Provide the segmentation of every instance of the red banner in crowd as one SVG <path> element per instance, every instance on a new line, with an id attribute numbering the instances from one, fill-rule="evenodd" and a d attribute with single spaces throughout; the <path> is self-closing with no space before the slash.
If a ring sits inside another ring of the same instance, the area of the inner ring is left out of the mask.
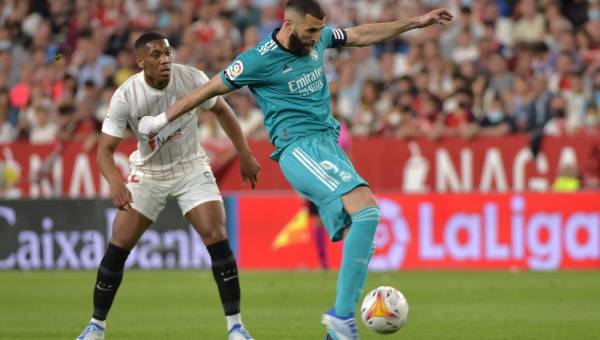
<path id="1" fill-rule="evenodd" d="M 598 154 L 593 154 L 594 147 L 600 147 L 600 137 L 544 138 L 541 152 L 535 160 L 530 152 L 527 137 L 521 136 L 465 139 L 421 140 L 412 143 L 397 139 L 373 138 L 356 138 L 349 154 L 361 176 L 366 179 L 374 190 L 394 190 L 408 192 L 498 192 L 535 190 L 540 191 L 548 190 L 561 164 L 570 163 L 582 169 Z M 100 178 L 96 162 L 96 150 L 84 151 L 81 144 L 69 143 L 59 149 L 52 145 L 32 145 L 25 142 L 0 146 L 0 166 L 5 197 L 106 197 L 109 192 L 108 185 Z M 212 160 L 213 170 L 223 191 L 245 190 L 239 174 L 239 163 L 229 141 L 203 143 Z M 251 142 L 251 147 L 261 165 L 262 170 L 258 186 L 258 190 L 290 190 L 291 188 L 281 173 L 277 163 L 268 158 L 273 148 L 267 141 Z M 128 140 L 121 144 L 115 155 L 116 165 L 125 176 L 129 172 L 128 156 L 135 147 L 135 141 Z"/>
<path id="2" fill-rule="evenodd" d="M 375 238 L 376 250 L 371 263 L 371 270 L 428 269 L 520 269 L 543 270 L 570 269 L 600 269 L 600 193 L 581 193 L 577 194 L 448 194 L 413 195 L 386 194 L 377 196 L 383 214 Z M 251 195 L 239 197 L 239 246 L 241 267 L 247 269 L 277 269 L 318 268 L 318 260 L 312 229 L 305 217 L 306 212 L 301 199 L 295 196 L 277 196 Z M 329 243 L 330 264 L 339 266 L 341 245 Z"/>
<path id="3" fill-rule="evenodd" d="M 7 145 L 0 145 L 0 174 L 2 178 L 0 187 L 5 186 L 4 192 L 0 192 L 0 197 L 13 198 L 54 198 L 58 197 L 85 198 L 108 197 L 110 192 L 109 185 L 100 174 L 96 159 L 96 147 L 86 151 L 81 143 L 52 144 L 44 145 L 32 145 L 28 143 L 14 143 Z M 217 174 L 219 169 L 226 169 L 229 164 L 236 154 L 230 142 L 226 140 L 203 143 L 204 148 L 211 159 L 213 168 Z M 117 168 L 125 179 L 129 171 L 129 155 L 136 149 L 136 142 L 132 140 L 123 140 L 116 151 L 114 157 Z"/>
<path id="4" fill-rule="evenodd" d="M 396 190 L 406 192 L 501 192 L 534 190 L 539 191 L 549 190 L 561 164 L 572 163 L 576 168 L 583 169 L 588 167 L 592 157 L 599 158 L 598 153 L 594 154 L 594 146 L 600 148 L 600 136 L 572 137 L 548 137 L 543 139 L 540 153 L 537 158 L 533 157 L 529 147 L 529 140 L 527 136 L 512 136 L 508 137 L 490 137 L 467 140 L 460 138 L 448 138 L 437 141 L 423 140 L 412 142 L 390 138 L 355 138 L 349 155 L 361 176 L 367 180 L 372 188 L 379 191 Z M 262 167 L 262 171 L 258 188 L 265 190 L 286 189 L 290 188 L 275 162 L 267 159 L 272 150 L 271 145 L 255 143 L 252 147 Z M 219 182 L 223 190 L 243 190 L 239 180 L 239 165 L 236 160 L 221 177 Z"/>

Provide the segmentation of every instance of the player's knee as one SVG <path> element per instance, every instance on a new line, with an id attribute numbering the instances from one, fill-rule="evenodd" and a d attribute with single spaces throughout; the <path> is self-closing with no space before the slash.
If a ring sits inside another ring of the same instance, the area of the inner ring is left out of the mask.
<path id="1" fill-rule="evenodd" d="M 228 237 L 227 236 L 224 225 L 220 227 L 210 228 L 209 229 L 200 231 L 200 235 L 205 244 L 208 245 L 216 243 L 224 240 Z"/>
<path id="2" fill-rule="evenodd" d="M 116 220 L 113 226 L 113 231 L 110 242 L 111 243 L 119 247 L 127 250 L 131 250 L 135 245 L 141 233 L 136 232 L 137 229 L 134 223 L 120 223 L 124 221 Z"/>
<path id="3" fill-rule="evenodd" d="M 359 186 L 354 189 L 342 197 L 343 204 L 348 214 L 352 215 L 360 211 L 372 206 L 378 207 L 378 203 L 368 186 Z"/>
<path id="4" fill-rule="evenodd" d="M 122 237 L 113 234 L 110 243 L 123 249 L 125 249 L 129 251 L 134 247 L 136 242 L 132 240 Z"/>

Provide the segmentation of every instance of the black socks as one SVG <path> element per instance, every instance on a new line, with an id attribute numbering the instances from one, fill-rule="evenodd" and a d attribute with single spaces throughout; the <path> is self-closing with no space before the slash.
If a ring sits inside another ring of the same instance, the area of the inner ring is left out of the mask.
<path id="1" fill-rule="evenodd" d="M 96 284 L 94 288 L 94 307 L 93 318 L 100 320 L 105 320 L 110 309 L 117 291 L 122 279 L 124 266 L 130 251 L 110 243 L 98 269 Z"/>
<path id="2" fill-rule="evenodd" d="M 218 288 L 225 315 L 234 315 L 240 313 L 240 288 L 237 269 L 236 259 L 230 247 L 227 239 L 213 244 L 206 247 L 211 257 L 212 263 L 212 270 L 214 278 Z"/>

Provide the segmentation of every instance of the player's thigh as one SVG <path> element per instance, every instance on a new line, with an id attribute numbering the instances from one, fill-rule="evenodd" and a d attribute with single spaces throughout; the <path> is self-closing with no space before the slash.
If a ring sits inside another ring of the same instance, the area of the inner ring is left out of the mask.
<path id="1" fill-rule="evenodd" d="M 185 218 L 191 223 L 199 234 L 206 245 L 210 245 L 226 239 L 227 237 L 225 222 L 226 218 L 224 207 L 222 201 L 208 201 L 193 208 L 185 214 Z"/>
<path id="2" fill-rule="evenodd" d="M 125 249 L 130 250 L 134 247 L 137 242 L 146 229 L 151 225 L 152 221 L 133 208 L 127 211 L 123 210 L 118 211 L 113 222 L 113 229 L 111 239 L 111 243 Z"/>
<path id="3" fill-rule="evenodd" d="M 175 187 L 172 196 L 176 198 L 182 212 L 185 217 L 194 227 L 200 235 L 205 244 L 209 245 L 222 240 L 226 238 L 225 219 L 225 213 L 222 198 L 214 177 L 209 168 L 205 168 L 204 171 L 195 171 L 187 174 L 182 177 Z"/>
<path id="4" fill-rule="evenodd" d="M 156 181 L 148 179 L 130 178 L 127 187 L 131 193 L 132 197 L 131 209 L 127 211 L 121 210 L 116 215 L 113 225 L 113 231 L 111 239 L 111 243 L 126 249 L 132 249 L 144 232 L 156 219 L 165 206 L 168 193 L 169 182 Z"/>

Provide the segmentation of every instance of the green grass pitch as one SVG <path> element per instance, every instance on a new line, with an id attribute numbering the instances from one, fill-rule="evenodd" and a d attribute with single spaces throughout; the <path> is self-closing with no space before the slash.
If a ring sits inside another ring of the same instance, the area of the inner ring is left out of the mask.
<path id="1" fill-rule="evenodd" d="M 551 273 L 511 272 L 416 272 L 370 273 L 366 291 L 381 285 L 390 285 L 399 288 L 406 296 L 411 307 L 407 326 L 397 333 L 384 336 L 371 333 L 360 323 L 361 339 L 600 339 L 600 271 L 566 272 Z M 126 274 L 107 324 L 106 340 L 145 339 L 226 339 L 225 325 L 212 276 L 209 271 L 155 271 L 145 272 L 130 270 Z M 92 300 L 92 288 L 96 272 L 83 272 L 0 272 L 0 339 L 74 339 L 89 320 Z M 242 272 L 242 307 L 245 324 L 256 339 L 323 339 L 324 329 L 320 324 L 320 316 L 333 302 L 336 274 L 316 272 Z"/>

